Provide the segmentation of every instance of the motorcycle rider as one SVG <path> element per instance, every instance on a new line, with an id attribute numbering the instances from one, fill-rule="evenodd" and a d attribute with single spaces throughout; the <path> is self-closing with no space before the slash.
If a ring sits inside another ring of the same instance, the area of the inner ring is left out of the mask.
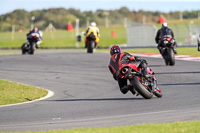
<path id="1" fill-rule="evenodd" d="M 163 23 L 161 29 L 158 30 L 156 35 L 155 40 L 158 45 L 157 47 L 159 50 L 160 54 L 162 54 L 163 50 L 163 48 L 160 40 L 164 37 L 168 38 L 167 37 L 173 38 L 171 39 L 174 41 L 174 45 L 173 50 L 176 55 L 177 53 L 176 48 L 177 44 L 175 40 L 173 31 L 169 28 L 168 29 L 168 25 L 165 21 L 165 23 Z"/>
<path id="2" fill-rule="evenodd" d="M 124 94 L 125 94 L 130 90 L 133 94 L 134 96 L 135 92 L 131 84 L 129 85 L 127 85 L 127 79 L 123 79 L 119 77 L 119 68 L 121 65 L 122 64 L 129 64 L 131 60 L 131 62 L 136 62 L 134 63 L 138 64 L 138 68 L 141 68 L 142 72 L 142 73 L 145 77 L 149 77 L 152 76 L 148 74 L 147 71 L 147 61 L 138 57 L 132 55 L 126 52 L 122 52 L 121 48 L 119 46 L 115 45 L 111 47 L 110 52 L 111 57 L 110 62 L 108 66 L 110 71 L 112 74 L 114 79 L 118 81 L 118 84 L 120 88 L 120 91 Z"/>
<path id="3" fill-rule="evenodd" d="M 95 38 L 95 46 L 96 48 L 98 41 L 99 43 L 100 32 L 99 34 L 99 29 L 100 28 L 96 27 L 96 23 L 95 22 L 91 22 L 91 24 L 87 29 L 85 35 L 84 33 L 85 37 L 85 48 L 87 48 L 87 39 L 90 38 Z"/>
<path id="4" fill-rule="evenodd" d="M 36 44 L 36 48 L 39 48 L 39 44 L 42 43 L 42 37 L 43 33 L 42 32 L 38 30 L 38 27 L 34 27 L 27 35 L 27 44 L 31 43 L 29 41 L 29 36 L 33 33 L 37 33 L 39 35 L 38 40 Z"/>

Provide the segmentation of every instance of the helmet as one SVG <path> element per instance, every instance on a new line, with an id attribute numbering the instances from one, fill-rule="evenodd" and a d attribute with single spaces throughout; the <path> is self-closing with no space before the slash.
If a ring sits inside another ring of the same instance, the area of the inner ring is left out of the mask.
<path id="1" fill-rule="evenodd" d="M 168 25 L 165 21 L 162 25 L 162 29 L 167 29 L 168 27 Z"/>
<path id="2" fill-rule="evenodd" d="M 110 54 L 111 56 L 115 54 L 116 53 L 121 53 L 121 48 L 119 46 L 115 45 L 113 46 L 112 46 L 110 50 Z"/>
<path id="3" fill-rule="evenodd" d="M 36 33 L 38 31 L 38 27 L 34 27 L 33 29 Z"/>
<path id="4" fill-rule="evenodd" d="M 91 26 L 92 26 L 96 27 L 96 23 L 95 22 L 91 22 Z"/>

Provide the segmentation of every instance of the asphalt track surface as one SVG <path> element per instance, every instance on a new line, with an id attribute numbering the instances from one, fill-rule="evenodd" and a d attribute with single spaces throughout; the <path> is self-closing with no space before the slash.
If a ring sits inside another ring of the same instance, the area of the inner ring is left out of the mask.
<path id="1" fill-rule="evenodd" d="M 108 53 L 102 53 L 86 54 L 85 51 L 64 51 L 57 53 L 39 53 L 32 56 L 30 55 L 0 55 L 0 78 L 12 81 L 40 87 L 54 91 L 54 96 L 44 100 L 32 103 L 5 107 L 0 107 L 0 131 L 40 131 L 58 129 L 85 128 L 120 126 L 140 124 L 174 122 L 192 120 L 200 120 L 200 66 L 199 68 L 200 62 L 184 61 L 176 60 L 176 65 L 172 67 L 164 65 L 163 59 L 157 58 L 146 58 L 150 66 L 156 74 L 160 89 L 162 90 L 163 96 L 162 98 L 157 98 L 154 96 L 151 100 L 146 100 L 139 96 L 135 96 L 130 93 L 124 95 L 120 91 L 116 82 L 112 77 L 107 67 L 110 57 Z"/>

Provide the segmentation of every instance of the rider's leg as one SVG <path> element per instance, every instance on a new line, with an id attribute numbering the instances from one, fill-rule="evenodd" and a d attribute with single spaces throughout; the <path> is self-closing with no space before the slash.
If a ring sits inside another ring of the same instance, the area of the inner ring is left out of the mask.
<path id="1" fill-rule="evenodd" d="M 176 46 L 177 48 L 177 43 L 175 41 L 173 49 L 175 55 L 176 53 L 177 55 Z"/>
<path id="2" fill-rule="evenodd" d="M 163 51 L 163 48 L 162 47 L 158 45 L 157 47 L 161 55 L 162 55 Z"/>
<path id="3" fill-rule="evenodd" d="M 149 78 L 147 77 L 151 77 L 153 76 L 149 74 L 147 70 L 147 65 L 146 61 L 142 61 L 139 66 L 140 69 L 141 67 L 142 73 L 144 76 L 144 77 Z"/>
<path id="4" fill-rule="evenodd" d="M 118 78 L 118 84 L 120 88 L 120 91 L 124 94 L 126 94 L 129 90 L 128 86 L 127 85 L 127 79 L 124 79 Z"/>

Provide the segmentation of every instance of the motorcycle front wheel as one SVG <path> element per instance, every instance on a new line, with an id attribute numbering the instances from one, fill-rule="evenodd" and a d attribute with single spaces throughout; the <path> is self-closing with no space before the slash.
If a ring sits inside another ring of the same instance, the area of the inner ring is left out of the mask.
<path id="1" fill-rule="evenodd" d="M 134 76 L 130 81 L 133 86 L 140 95 L 146 99 L 150 99 L 154 96 L 153 95 L 147 88 L 144 88 L 146 87 L 142 85 L 140 81 L 139 81 L 137 76 Z"/>
<path id="2" fill-rule="evenodd" d="M 168 61 L 170 66 L 173 66 L 175 64 L 175 60 L 174 53 L 171 47 L 169 50 L 168 48 Z"/>
<path id="3" fill-rule="evenodd" d="M 197 50 L 200 51 L 200 43 L 198 43 Z"/>
<path id="4" fill-rule="evenodd" d="M 34 54 L 36 44 L 34 43 L 32 43 L 30 49 L 29 54 L 32 55 Z"/>
<path id="5" fill-rule="evenodd" d="M 156 91 L 152 93 L 157 97 L 160 98 L 162 97 L 162 94 Z"/>

